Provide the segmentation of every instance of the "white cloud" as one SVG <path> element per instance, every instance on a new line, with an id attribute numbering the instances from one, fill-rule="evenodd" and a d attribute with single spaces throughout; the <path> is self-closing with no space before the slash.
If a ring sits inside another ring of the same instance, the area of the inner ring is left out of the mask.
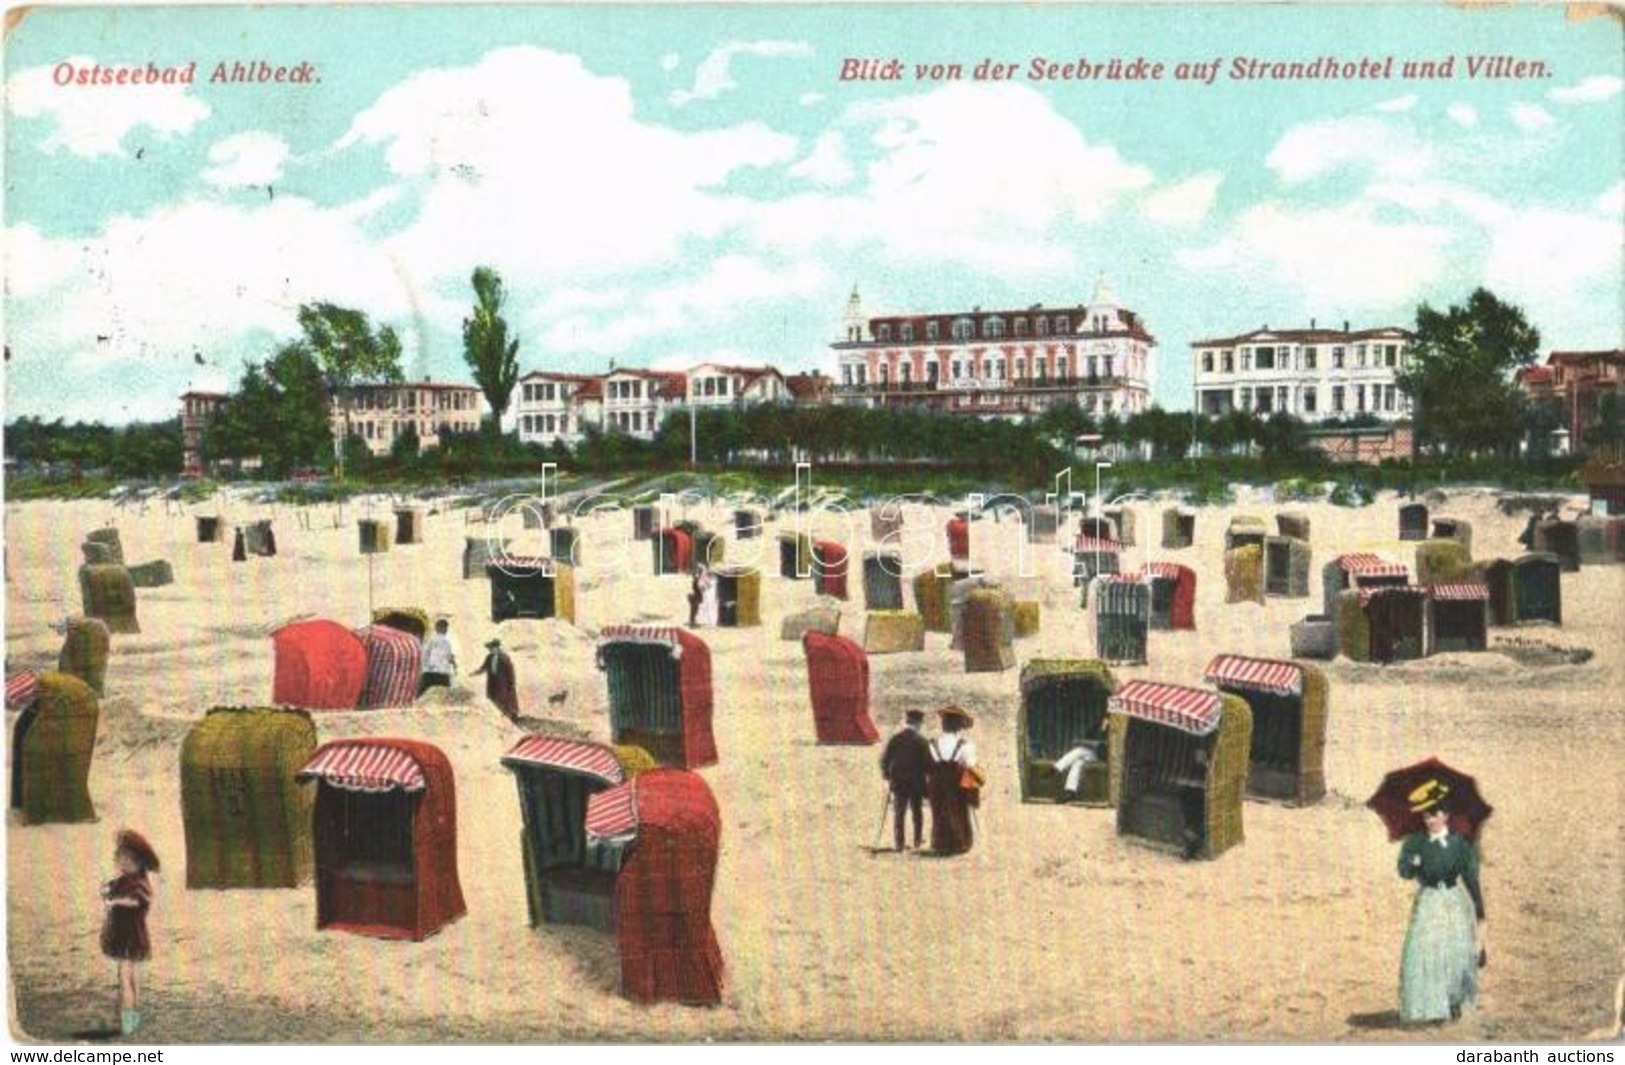
<path id="1" fill-rule="evenodd" d="M 1386 113 L 1400 113 L 1412 110 L 1417 103 L 1419 98 L 1413 94 L 1387 100 L 1374 105 L 1375 110 Z"/>
<path id="2" fill-rule="evenodd" d="M 6 94 L 11 115 L 24 118 L 47 118 L 55 125 L 40 147 L 49 154 L 63 148 L 80 157 L 93 158 L 105 155 L 123 156 L 123 138 L 140 126 L 165 136 L 187 133 L 212 112 L 207 104 L 192 95 L 186 85 L 60 86 L 53 82 L 53 67 L 37 67 L 19 72 L 7 79 Z M 72 56 L 58 63 L 78 69 L 95 66 L 97 61 L 85 56 Z"/>
<path id="3" fill-rule="evenodd" d="M 415 297 L 397 268 L 367 242 L 340 211 L 322 209 L 299 197 L 289 196 L 246 210 L 211 201 L 188 201 L 137 217 L 117 216 L 93 239 L 42 240 L 20 229 L 32 261 L 52 264 L 53 280 L 48 290 L 13 290 L 11 331 L 16 346 L 78 373 L 105 370 L 110 364 L 190 357 L 193 349 L 229 349 L 254 336 L 287 337 L 296 333 L 295 314 L 300 303 L 320 299 L 363 308 L 376 316 L 398 320 L 411 314 Z"/>
<path id="4" fill-rule="evenodd" d="M 615 315 L 587 315 L 559 320 L 546 339 L 550 346 L 610 354 L 626 351 L 651 338 L 672 336 L 724 322 L 737 312 L 757 304 L 811 294 L 822 290 L 827 284 L 825 271 L 817 263 L 771 264 L 745 255 L 725 255 L 711 262 L 700 276 L 651 288 Z"/>
<path id="5" fill-rule="evenodd" d="M 855 171 L 847 155 L 844 137 L 839 131 L 827 131 L 820 135 L 809 155 L 790 168 L 788 172 L 791 176 L 804 178 L 815 184 L 826 187 L 836 187 L 847 184 L 854 177 Z"/>
<path id="6" fill-rule="evenodd" d="M 1484 283 L 1499 294 L 1525 305 L 1533 321 L 1541 325 L 1550 340 L 1561 342 L 1566 324 L 1594 320 L 1592 308 L 1598 301 L 1609 300 L 1618 308 L 1619 280 L 1625 267 L 1619 242 L 1619 218 L 1541 208 L 1513 211 L 1496 230 L 1483 270 Z"/>
<path id="7" fill-rule="evenodd" d="M 1551 126 L 1555 121 L 1551 114 L 1538 105 L 1519 103 L 1509 107 L 1509 114 L 1514 124 L 1520 129 L 1526 132 L 1534 132 Z"/>
<path id="8" fill-rule="evenodd" d="M 1300 183 L 1344 167 L 1360 167 L 1387 178 L 1414 178 L 1426 173 L 1433 167 L 1433 154 L 1425 143 L 1391 121 L 1368 116 L 1313 121 L 1293 127 L 1284 134 L 1266 158 L 1266 165 L 1288 184 Z"/>
<path id="9" fill-rule="evenodd" d="M 757 213 L 754 232 L 768 246 L 801 248 L 826 244 L 849 248 L 866 244 L 891 261 L 963 264 L 1023 277 L 1061 272 L 1073 266 L 1077 247 L 1061 230 L 1104 220 L 1124 198 L 1153 185 L 1152 172 L 1123 159 L 1113 146 L 1089 143 L 1077 126 L 1056 112 L 1048 98 L 1022 85 L 954 85 L 919 95 L 853 105 L 841 119 L 849 141 L 865 140 L 876 158 L 864 168 L 862 187 L 843 197 L 806 195 L 763 206 Z M 992 144 L 1031 146 L 1032 150 L 988 151 Z"/>
<path id="10" fill-rule="evenodd" d="M 1625 181 L 1616 184 L 1597 198 L 1594 204 L 1595 209 L 1603 214 L 1618 215 L 1625 214 Z"/>
<path id="11" fill-rule="evenodd" d="M 1190 225 L 1205 219 L 1216 200 L 1217 190 L 1223 179 L 1222 175 L 1215 172 L 1207 172 L 1173 185 L 1167 186 L 1148 196 L 1144 202 L 1143 211 L 1148 218 L 1161 223 L 1173 225 Z"/>
<path id="12" fill-rule="evenodd" d="M 796 157 L 797 140 L 755 123 L 686 133 L 637 121 L 629 86 L 622 79 L 593 75 L 577 58 L 526 46 L 490 52 L 474 66 L 421 72 L 388 91 L 355 119 L 337 149 L 380 146 L 391 169 L 412 187 L 421 204 L 415 221 L 390 241 L 390 250 L 436 281 L 447 277 L 460 286 L 475 263 L 496 265 L 515 288 L 582 280 L 674 260 L 686 240 L 714 238 L 748 212 L 750 205 L 717 189 L 742 168 L 781 165 Z M 536 100 L 559 101 L 559 106 L 537 108 Z M 590 153 L 574 150 L 587 142 L 594 146 Z"/>
<path id="13" fill-rule="evenodd" d="M 769 58 L 806 56 L 812 54 L 812 47 L 804 42 L 777 40 L 731 41 L 713 50 L 696 68 L 694 85 L 690 90 L 674 90 L 668 99 L 675 106 L 682 106 L 694 100 L 713 99 L 737 87 L 730 70 L 733 59 L 741 55 Z"/>
<path id="14" fill-rule="evenodd" d="M 1625 79 L 1612 75 L 1599 75 L 1586 78 L 1577 85 L 1555 88 L 1547 94 L 1549 98 L 1567 104 L 1604 101 L 1618 95 L 1625 86 Z"/>
<path id="15" fill-rule="evenodd" d="M 215 143 L 209 150 L 209 160 L 215 165 L 202 172 L 203 179 L 218 188 L 230 188 L 248 186 L 268 186 L 280 178 L 290 148 L 280 136 L 260 131 L 252 131 L 231 136 Z"/>
<path id="16" fill-rule="evenodd" d="M 1392 222 L 1384 220 L 1373 204 L 1352 203 L 1325 209 L 1300 210 L 1266 201 L 1243 213 L 1227 237 L 1210 247 L 1178 253 L 1180 264 L 1198 272 L 1223 272 L 1242 284 L 1263 284 L 1299 292 L 1305 305 L 1340 306 L 1352 310 L 1389 308 L 1407 302 L 1442 273 L 1451 234 L 1446 228 L 1422 222 Z"/>
<path id="17" fill-rule="evenodd" d="M 823 101 L 826 98 L 824 94 L 819 92 L 805 92 L 798 98 L 798 102 L 804 107 L 813 105 Z"/>
<path id="18" fill-rule="evenodd" d="M 665 53 L 660 57 L 659 62 L 662 69 L 669 72 L 674 70 L 680 65 L 681 59 L 679 54 L 675 53 Z"/>
<path id="19" fill-rule="evenodd" d="M 1453 104 L 1446 109 L 1447 116 L 1458 125 L 1465 127 L 1472 127 L 1477 125 L 1479 118 L 1477 110 L 1472 106 L 1465 104 Z"/>

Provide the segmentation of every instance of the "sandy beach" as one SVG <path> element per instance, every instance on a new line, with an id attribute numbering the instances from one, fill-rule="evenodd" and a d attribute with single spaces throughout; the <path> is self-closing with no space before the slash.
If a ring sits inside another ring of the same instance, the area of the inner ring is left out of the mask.
<path id="1" fill-rule="evenodd" d="M 1625 565 L 1562 574 L 1564 625 L 1490 630 L 1490 650 L 1384 666 L 1331 661 L 1325 799 L 1307 808 L 1247 802 L 1244 843 L 1212 861 L 1190 862 L 1118 838 L 1111 810 L 1021 803 L 1015 767 L 1019 663 L 1041 656 L 1094 658 L 1094 631 L 1058 545 L 1035 544 L 1023 575 L 1020 525 L 988 518 L 972 526 L 972 561 L 1042 608 L 1042 632 L 1016 643 L 1017 670 L 968 676 L 946 635 L 928 634 L 925 652 L 872 657 L 872 714 L 884 737 L 908 710 L 956 701 L 977 715 L 973 738 L 990 777 L 975 850 L 953 861 L 870 852 L 882 799 L 877 748 L 815 745 L 802 647 L 779 639 L 780 618 L 817 601 L 810 583 L 777 577 L 776 519 L 760 541 L 735 541 L 727 507 L 694 505 L 686 516 L 726 535 L 729 563 L 756 561 L 764 571 L 761 628 L 705 630 L 713 657 L 718 764 L 701 771 L 722 808 L 722 852 L 712 914 L 729 970 L 720 1008 L 639 1007 L 617 996 L 614 941 L 584 928 L 527 927 L 515 783 L 498 759 L 527 730 L 609 740 L 605 680 L 594 664 L 594 635 L 606 623 L 686 621 L 686 578 L 658 577 L 624 510 L 582 518 L 576 621 L 490 621 L 488 582 L 460 579 L 464 537 L 488 531 L 454 508 L 427 517 L 426 542 L 360 556 L 355 518 L 389 510 L 383 498 L 342 508 L 228 504 L 227 523 L 273 518 L 280 555 L 233 564 L 228 543 L 195 543 L 194 518 L 216 506 L 116 510 L 106 502 L 8 504 L 6 522 L 7 670 L 55 668 L 62 618 L 81 612 L 77 576 L 83 533 L 114 522 L 128 561 L 170 560 L 176 583 L 139 592 L 140 635 L 114 636 L 90 785 L 98 823 L 7 827 L 7 894 L 13 1037 L 60 1043 L 109 1026 L 115 1016 L 113 964 L 96 947 L 114 831 L 139 827 L 161 854 L 142 1035 L 160 1043 L 672 1040 L 1239 1041 L 1574 1041 L 1610 1026 L 1625 960 L 1625 707 Z M 316 931 L 314 890 L 187 891 L 179 776 L 180 741 L 212 705 L 265 705 L 271 696 L 273 627 L 304 613 L 359 626 L 388 604 L 448 615 L 465 676 L 407 710 L 313 713 L 321 740 L 375 733 L 427 740 L 446 752 L 456 773 L 460 875 L 469 913 L 421 944 Z M 1193 548 L 1160 550 L 1160 502 L 1137 505 L 1138 543 L 1124 561 L 1165 558 L 1197 570 L 1196 632 L 1152 632 L 1148 665 L 1114 669 L 1119 681 L 1141 677 L 1194 685 L 1216 652 L 1288 658 L 1288 625 L 1320 607 L 1319 566 L 1341 551 L 1370 551 L 1414 567 L 1414 543 L 1400 543 L 1392 494 L 1362 508 L 1273 503 L 1242 488 L 1235 506 L 1199 510 Z M 1397 965 L 1414 888 L 1394 875 L 1395 848 L 1364 803 L 1386 771 L 1434 755 L 1474 775 L 1496 812 L 1481 841 L 1491 955 L 1479 1008 L 1455 1025 L 1418 1032 L 1397 1025 Z M 1226 605 L 1220 542 L 1230 515 L 1304 511 L 1312 521 L 1312 597 Z M 1524 517 L 1502 515 L 1490 490 L 1459 490 L 1432 511 L 1472 522 L 1475 558 L 1514 557 Z M 515 656 L 525 728 L 506 721 L 468 673 L 494 633 Z M 1582 664 L 1534 665 L 1497 650 L 1518 639 L 1595 652 Z M 870 545 L 867 514 L 850 533 L 838 514 L 812 514 L 807 525 L 859 550 Z M 862 639 L 862 582 L 854 570 L 840 631 Z M 947 509 L 910 512 L 909 534 L 940 539 Z M 514 516 L 502 530 L 519 554 L 545 543 Z M 941 546 L 905 557 L 915 565 L 947 557 Z M 929 1005 L 959 1003 L 947 1027 Z"/>

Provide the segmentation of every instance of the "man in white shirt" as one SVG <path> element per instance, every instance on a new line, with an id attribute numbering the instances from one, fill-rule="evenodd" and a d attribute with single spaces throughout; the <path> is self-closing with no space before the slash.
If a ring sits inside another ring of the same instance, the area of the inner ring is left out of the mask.
<path id="1" fill-rule="evenodd" d="M 425 638 L 422 649 L 422 673 L 418 692 L 420 696 L 431 687 L 451 687 L 451 676 L 456 672 L 456 649 L 448 634 L 449 622 L 445 619 L 436 620 L 434 634 Z"/>

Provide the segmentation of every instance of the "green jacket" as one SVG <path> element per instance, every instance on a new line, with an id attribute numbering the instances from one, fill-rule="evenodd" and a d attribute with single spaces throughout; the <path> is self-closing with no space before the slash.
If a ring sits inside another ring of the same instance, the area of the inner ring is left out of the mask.
<path id="1" fill-rule="evenodd" d="M 1472 842 L 1454 833 L 1447 833 L 1442 844 L 1432 842 L 1425 831 L 1408 835 L 1403 842 L 1398 861 L 1398 872 L 1402 878 L 1419 880 L 1424 887 L 1449 886 L 1459 879 L 1472 897 L 1478 919 L 1483 920 L 1485 912 L 1479 881 L 1479 864 L 1477 850 Z"/>

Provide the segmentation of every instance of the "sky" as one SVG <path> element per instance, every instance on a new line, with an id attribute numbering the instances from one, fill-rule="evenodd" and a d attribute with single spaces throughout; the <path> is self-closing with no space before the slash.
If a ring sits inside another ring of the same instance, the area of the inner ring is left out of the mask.
<path id="1" fill-rule="evenodd" d="M 1158 339 L 1156 400 L 1169 410 L 1190 408 L 1190 342 L 1268 327 L 1408 325 L 1419 303 L 1458 303 L 1480 284 L 1524 308 L 1549 349 L 1619 348 L 1625 329 L 1625 83 L 1620 21 L 1550 6 L 921 5 L 38 8 L 9 33 L 5 47 L 5 415 L 122 422 L 173 417 L 184 389 L 225 389 L 297 332 L 297 307 L 319 299 L 361 309 L 401 333 L 408 375 L 468 381 L 460 337 L 477 265 L 502 274 L 522 368 L 600 372 L 610 364 L 672 368 L 713 360 L 832 372 L 847 297 L 856 287 L 870 315 L 1081 303 L 1102 276 Z M 1306 61 L 1394 60 L 1386 78 L 1232 80 L 1235 60 Z M 1164 64 L 1159 80 L 1034 79 L 1031 61 L 1104 63 L 1114 58 Z M 72 71 L 195 65 L 193 84 L 58 85 Z M 311 65 L 312 84 L 211 83 L 217 64 Z M 1466 61 L 1482 54 L 1542 63 L 1539 77 L 1472 77 Z M 854 59 L 900 60 L 901 79 L 841 78 Z M 916 78 L 916 64 L 960 64 L 962 79 Z M 975 77 L 984 59 L 1015 66 L 1002 81 Z M 1405 76 L 1407 61 L 1431 61 L 1433 77 Z"/>

